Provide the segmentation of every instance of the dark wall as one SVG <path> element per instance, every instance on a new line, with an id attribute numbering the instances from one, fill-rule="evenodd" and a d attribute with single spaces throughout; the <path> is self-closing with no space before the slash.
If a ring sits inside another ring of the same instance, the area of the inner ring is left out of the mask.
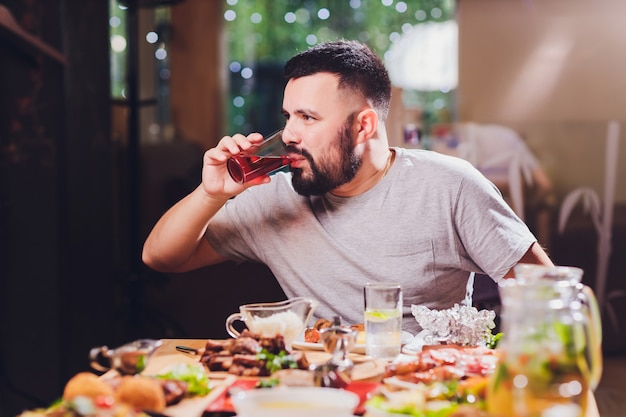
<path id="1" fill-rule="evenodd" d="M 109 138 L 108 65 L 107 1 L 29 1 L 10 0 L 2 2 L 23 29 L 66 56 L 64 64 L 9 31 L 0 27 L 0 274 L 2 278 L 0 290 L 0 413 L 10 416 L 28 407 L 46 405 L 59 395 L 60 388 L 70 375 L 86 367 L 85 351 L 88 347 L 111 339 L 113 328 L 110 317 L 115 279 L 113 251 L 113 219 L 111 147 Z"/>
<path id="2" fill-rule="evenodd" d="M 75 372 L 90 370 L 87 358 L 90 347 L 105 345 L 114 347 L 140 337 L 169 338 L 225 338 L 224 319 L 242 303 L 285 299 L 269 270 L 261 265 L 229 263 L 175 276 L 148 271 L 139 258 L 142 243 L 151 226 L 167 208 L 196 186 L 199 180 L 203 150 L 184 143 L 144 146 L 129 150 L 128 142 L 111 140 L 111 103 L 109 89 L 109 59 L 108 2 L 104 0 L 8 0 L 2 2 L 22 28 L 64 55 L 66 62 L 60 62 L 0 26 L 0 417 L 12 417 L 26 409 L 47 406 L 61 395 L 64 384 Z M 129 186 L 132 179 L 138 180 L 136 186 Z"/>

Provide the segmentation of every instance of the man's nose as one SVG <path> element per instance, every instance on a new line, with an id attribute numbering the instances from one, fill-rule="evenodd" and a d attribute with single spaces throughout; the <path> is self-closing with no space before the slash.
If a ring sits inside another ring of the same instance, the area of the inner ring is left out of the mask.
<path id="1" fill-rule="evenodd" d="M 282 139 L 285 144 L 288 145 L 298 144 L 301 141 L 297 138 L 299 137 L 292 131 L 292 129 L 287 126 L 283 129 Z"/>

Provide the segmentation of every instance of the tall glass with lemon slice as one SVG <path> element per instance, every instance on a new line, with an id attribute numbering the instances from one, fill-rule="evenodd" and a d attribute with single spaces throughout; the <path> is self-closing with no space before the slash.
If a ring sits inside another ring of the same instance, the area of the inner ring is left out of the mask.
<path id="1" fill-rule="evenodd" d="M 400 354 L 401 344 L 402 316 L 402 288 L 399 284 L 393 283 L 367 283 L 364 288 L 364 298 L 365 304 L 364 319 L 366 339 L 366 354 L 371 357 L 391 360 Z"/>

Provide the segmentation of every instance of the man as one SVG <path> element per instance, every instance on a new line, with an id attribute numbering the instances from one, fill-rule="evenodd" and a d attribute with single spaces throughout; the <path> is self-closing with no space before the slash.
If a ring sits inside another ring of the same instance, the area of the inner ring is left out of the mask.
<path id="1" fill-rule="evenodd" d="M 229 260 L 262 262 L 268 265 L 288 297 L 309 296 L 322 302 L 315 316 L 330 318 L 338 314 L 347 323 L 362 323 L 363 287 L 366 282 L 391 281 L 402 283 L 404 294 L 404 329 L 414 333 L 419 329 L 410 311 L 412 303 L 445 309 L 463 300 L 470 271 L 484 273 L 496 280 L 512 276 L 512 269 L 518 262 L 552 264 L 529 230 L 504 201 L 497 189 L 466 161 L 427 151 L 389 148 L 385 125 L 391 93 L 390 80 L 382 62 L 366 45 L 342 40 L 318 45 L 291 58 L 285 66 L 286 84 L 282 111 L 286 119 L 283 137 L 292 160 L 289 172 L 258 178 L 242 185 L 230 179 L 226 166 L 227 159 L 263 141 L 260 134 L 226 136 L 204 155 L 201 185 L 162 216 L 145 242 L 142 259 L 149 267 L 166 272 L 181 272 Z"/>

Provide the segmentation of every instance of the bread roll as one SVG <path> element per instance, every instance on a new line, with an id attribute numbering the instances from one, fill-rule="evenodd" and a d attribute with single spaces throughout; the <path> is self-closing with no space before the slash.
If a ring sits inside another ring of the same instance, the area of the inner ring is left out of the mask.
<path id="1" fill-rule="evenodd" d="M 67 383 L 62 396 L 65 401 L 69 401 L 78 396 L 84 396 L 93 399 L 102 396 L 113 396 L 114 394 L 113 388 L 94 374 L 87 372 L 81 372 L 72 377 Z"/>
<path id="2" fill-rule="evenodd" d="M 125 403 L 130 405 L 139 410 L 146 410 L 158 412 L 162 412 L 166 406 L 165 396 L 162 388 L 158 381 L 151 378 L 138 376 L 124 376 L 116 392 L 116 400 L 121 403 Z"/>

